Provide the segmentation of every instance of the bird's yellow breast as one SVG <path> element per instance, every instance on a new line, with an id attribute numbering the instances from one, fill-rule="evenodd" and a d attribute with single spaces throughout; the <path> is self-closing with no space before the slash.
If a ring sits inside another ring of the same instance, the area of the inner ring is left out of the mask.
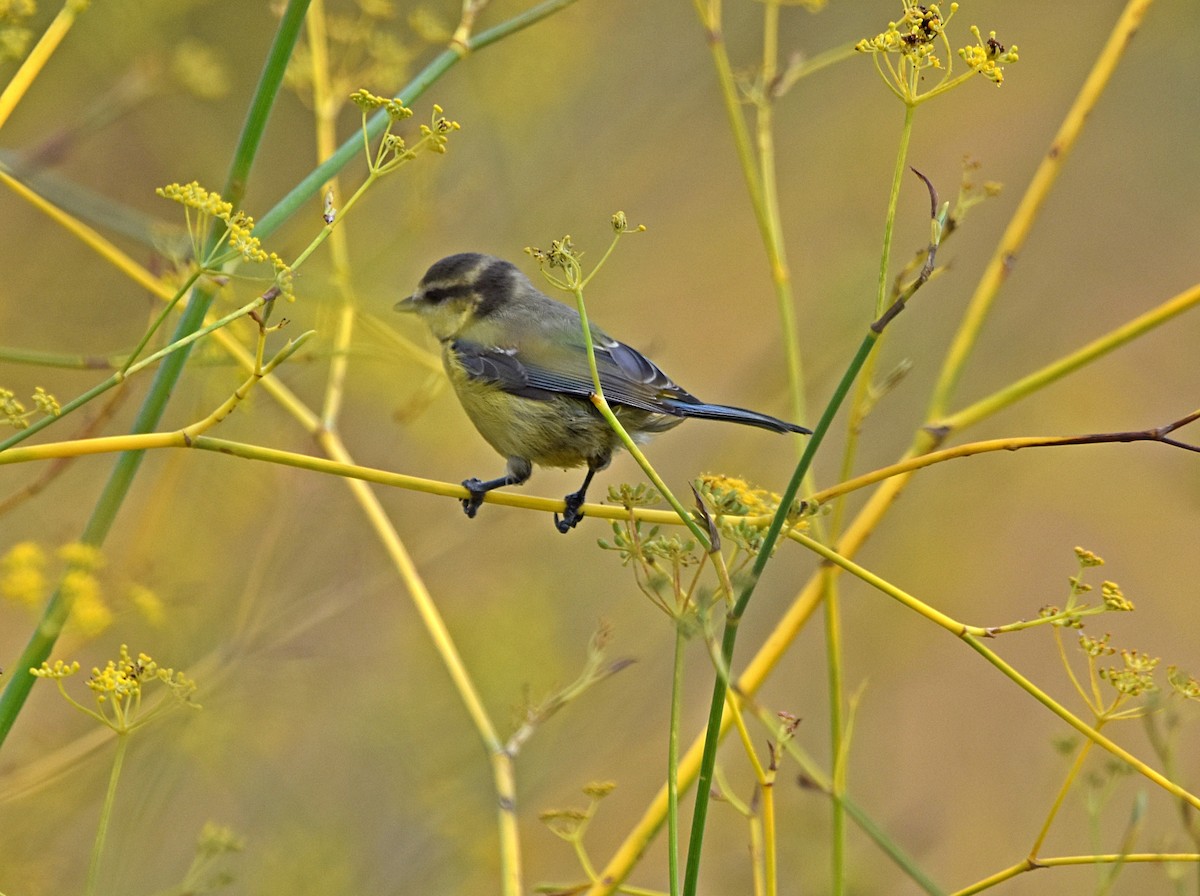
<path id="1" fill-rule="evenodd" d="M 457 360 L 452 349 L 448 345 L 443 352 L 444 366 L 461 404 L 478 431 L 499 454 L 505 457 L 521 457 L 543 466 L 565 468 L 581 466 L 610 455 L 619 445 L 619 441 L 608 425 L 587 400 L 568 396 L 558 396 L 543 400 L 526 398 L 506 392 L 495 384 L 472 378 Z"/>

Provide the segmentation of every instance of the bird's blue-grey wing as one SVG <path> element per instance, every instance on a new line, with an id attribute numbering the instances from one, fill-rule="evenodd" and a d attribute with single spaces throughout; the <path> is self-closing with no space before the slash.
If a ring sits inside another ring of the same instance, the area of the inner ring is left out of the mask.
<path id="1" fill-rule="evenodd" d="M 464 370 L 473 378 L 484 380 L 512 394 L 533 399 L 547 400 L 557 394 L 587 399 L 595 390 L 588 368 L 585 349 L 582 345 L 541 343 L 514 348 L 491 348 L 458 339 L 451 347 Z M 614 405 L 622 405 L 652 413 L 677 413 L 659 403 L 665 398 L 690 403 L 698 400 L 674 383 L 656 365 L 635 349 L 597 331 L 594 344 L 598 374 L 607 400 Z"/>
<path id="2" fill-rule="evenodd" d="M 490 384 L 509 394 L 536 400 L 550 400 L 559 391 L 552 387 L 540 385 L 531 379 L 529 370 L 514 350 L 489 347 L 464 340 L 455 340 L 450 345 L 450 349 L 458 366 L 470 379 Z"/>

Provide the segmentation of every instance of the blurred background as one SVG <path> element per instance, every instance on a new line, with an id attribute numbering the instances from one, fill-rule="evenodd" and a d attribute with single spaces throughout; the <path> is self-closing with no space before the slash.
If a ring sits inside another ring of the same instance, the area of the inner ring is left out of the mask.
<path id="1" fill-rule="evenodd" d="M 150 454 L 105 548 L 104 582 L 118 616 L 100 637 L 64 636 L 54 656 L 100 666 L 124 642 L 198 678 L 202 713 L 174 713 L 135 736 L 120 788 L 104 871 L 109 891 L 156 893 L 181 877 L 205 820 L 229 825 L 246 839 L 235 892 L 496 893 L 495 797 L 482 747 L 381 545 L 339 480 L 195 451 Z M 609 216 L 619 208 L 649 232 L 625 239 L 588 294 L 590 315 L 701 397 L 789 417 L 778 312 L 704 36 L 691 4 L 585 0 L 461 62 L 413 104 L 421 123 L 435 101 L 462 125 L 445 156 L 424 156 L 378 185 L 346 221 L 362 311 L 433 352 L 419 323 L 390 313 L 434 260 L 465 249 L 504 255 L 538 277 L 522 250 L 568 234 L 595 261 L 609 244 Z M 638 660 L 545 723 L 516 761 L 526 883 L 578 881 L 577 859 L 537 818 L 544 809 L 584 805 L 587 782 L 616 780 L 585 842 L 602 866 L 664 779 L 672 628 L 613 555 L 596 547 L 610 527 L 594 519 L 562 538 L 545 515 L 488 505 L 470 522 L 453 499 L 378 489 L 499 726 L 506 731 L 525 703 L 575 679 L 599 619 L 614 627 L 610 655 Z M 1198 673 L 1200 459 L 1160 445 L 1132 444 L 995 454 L 938 466 L 917 476 L 857 560 L 921 599 L 970 624 L 1002 625 L 1064 601 L 1077 544 L 1097 552 L 1139 611 L 1095 620 L 1088 629 Z M 1155 5 L 1090 120 L 998 302 L 956 393 L 961 408 L 1194 285 L 1200 225 L 1199 5 L 1166 0 Z M 945 632 L 858 582 L 842 577 L 847 689 L 861 689 L 849 764 L 849 793 L 947 890 L 963 886 L 1025 857 L 1066 771 L 1065 726 Z M 153 189 L 177 180 L 219 189 L 277 19 L 267 2 L 109 2 L 89 9 L 0 134 L 6 160 L 35 153 L 41 172 L 100 195 L 91 223 L 143 263 L 158 264 L 146 241 L 114 232 L 125 209 L 177 227 L 182 216 Z M 938 259 L 949 267 L 889 329 L 877 370 L 913 365 L 867 420 L 858 454 L 860 472 L 896 460 L 920 424 L 948 342 L 989 255 L 1123 5 L 967 0 L 950 26 L 952 45 L 968 44 L 971 23 L 1021 51 L 1000 89 L 979 78 L 919 110 L 908 159 L 952 199 L 967 155 L 1005 191 L 975 210 Z M 859 56 L 800 81 L 776 106 L 780 196 L 812 415 L 824 405 L 872 317 L 883 218 L 904 109 Z M 81 888 L 114 745 L 40 682 L 0 754 L 0 888 L 9 893 L 60 893 Z M 104 356 L 130 350 L 144 330 L 156 301 L 8 191 L 0 196 L 0 345 Z M 445 383 L 378 329 L 358 328 L 339 431 L 359 463 L 448 482 L 498 476 L 504 464 L 473 430 Z M 963 439 L 1144 429 L 1181 417 L 1198 406 L 1200 317 L 1194 311 L 961 435 Z M 725 472 L 781 492 L 796 460 L 796 444 L 756 430 L 692 422 L 656 440 L 649 455 L 673 489 L 704 471 Z M 1190 850 L 1170 801 L 1140 778 L 1125 778 L 1090 829 L 1083 788 L 1069 796 L 1044 854 L 1117 852 L 1138 792 L 1150 797 L 1138 850 Z M 80 459 L 0 520 L 0 553 L 31 539 L 50 552 L 78 537 L 114 459 Z M 825 650 L 818 612 L 760 694 L 766 706 L 799 715 L 803 747 L 828 764 Z M 828 804 L 785 769 L 780 796 L 782 893 L 822 893 L 828 888 Z M 259 218 L 315 165 L 312 115 L 303 98 L 285 91 L 273 113 L 244 207 Z M 324 251 L 299 276 L 290 331 L 318 330 L 316 341 L 278 374 L 315 408 L 321 405 L 337 304 Z M 857 0 L 815 14 L 784 8 L 780 52 L 810 55 L 876 34 L 902 12 L 891 0 Z M 456 3 L 399 4 L 375 35 L 394 41 L 409 63 L 394 83 L 349 83 L 393 93 L 439 51 L 428 39 L 455 25 Z M 749 658 L 817 564 L 790 543 L 777 553 L 742 628 L 735 665 Z M 720 803 L 711 811 L 702 892 L 750 893 L 745 822 Z M 243 378 L 215 349 L 199 350 L 172 401 L 164 430 L 206 416 Z M 214 435 L 312 453 L 312 441 L 260 389 Z M 1008 660 L 1082 715 L 1046 629 L 994 642 Z M 918 890 L 855 830 L 849 859 L 853 893 L 912 893 Z M 0 363 L 0 384 L 25 397 L 39 384 L 65 401 L 107 374 Z M 761 57 L 761 3 L 727 2 L 725 34 L 736 69 L 750 73 Z M 928 195 L 911 176 L 901 198 L 893 259 L 900 265 L 928 238 Z M 1007 884 L 1008 894 L 1095 892 L 1094 868 L 1049 870 Z M 689 646 L 684 742 L 701 729 L 712 671 L 699 642 Z M 37 617 L 8 604 L 0 608 L 0 665 L 11 669 Z M 322 225 L 318 201 L 266 242 L 287 259 L 304 248 Z M 96 432 L 124 433 L 150 380 L 134 380 Z M 1194 712 L 1177 734 L 1182 784 L 1200 788 Z M 158 626 L 116 598 L 133 583 L 151 588 L 165 604 Z M 539 470 L 523 491 L 556 498 L 578 487 L 579 473 Z M 844 413 L 815 465 L 820 485 L 836 481 L 844 442 Z M 1128 867 L 1116 892 L 1166 892 L 1163 867 Z M 37 482 L 47 468 L 27 464 L 0 470 L 0 498 Z M 664 889 L 665 852 L 656 842 L 631 881 Z M 722 763 L 743 800 L 753 785 L 744 757 L 729 744 Z M 1109 730 L 1140 757 L 1152 755 L 1138 722 Z M 620 456 L 592 493 L 642 474 Z M 479 21 L 488 28 L 530 4 L 495 0 Z M 46 433 L 67 439 L 97 413 L 92 407 Z M 231 309 L 262 289 L 248 282 L 220 300 Z M 200 87 L 183 75 L 189 52 L 203 61 Z M 341 119 L 343 139 L 360 125 L 352 108 Z M 357 186 L 365 169 L 352 163 L 342 183 Z M 357 6 L 331 3 L 331 12 L 357 18 Z"/>

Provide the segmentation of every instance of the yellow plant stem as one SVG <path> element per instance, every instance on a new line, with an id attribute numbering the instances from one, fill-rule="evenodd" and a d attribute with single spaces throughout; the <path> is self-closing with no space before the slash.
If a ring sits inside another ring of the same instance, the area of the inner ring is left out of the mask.
<path id="1" fill-rule="evenodd" d="M 523 893 L 516 808 L 515 772 L 513 762 L 494 726 L 448 629 L 416 566 L 378 499 L 365 481 L 347 477 L 347 485 L 392 561 L 434 646 L 454 685 L 489 756 L 496 794 L 502 869 L 501 892 L 507 896 L 519 896 Z M 335 433 L 321 432 L 318 442 L 334 463 L 346 468 L 351 468 L 351 458 Z"/>
<path id="2" fill-rule="evenodd" d="M 16 179 L 0 166 L 0 181 L 15 194 L 43 213 L 66 231 L 72 234 L 137 284 L 152 294 L 164 299 L 172 299 L 175 290 L 150 273 L 89 226 L 51 203 Z"/>
<path id="3" fill-rule="evenodd" d="M 1190 853 L 1119 853 L 1113 854 L 1084 855 L 1041 858 L 1035 861 L 1027 859 L 973 884 L 967 888 L 955 891 L 951 896 L 972 896 L 1027 872 L 1045 868 L 1084 865 L 1119 864 L 1132 862 L 1164 864 L 1174 862 L 1200 863 L 1200 854 Z"/>
<path id="4" fill-rule="evenodd" d="M 252 388 L 273 371 L 314 335 L 316 331 L 308 331 L 296 339 L 291 341 L 266 364 L 255 370 L 241 386 L 236 389 L 228 399 L 206 418 L 190 425 L 181 432 L 186 442 L 191 442 L 209 429 L 226 419 L 247 396 Z"/>
<path id="5" fill-rule="evenodd" d="M 152 274 L 93 229 L 46 200 L 13 178 L 0 167 L 0 182 L 46 215 L 147 291 L 166 301 L 172 301 L 177 291 Z M 276 379 L 268 379 L 262 387 L 310 433 L 316 430 L 317 418 L 288 388 Z M 254 359 L 237 338 L 224 330 L 217 330 L 211 335 L 248 373 L 254 369 Z"/>
<path id="6" fill-rule="evenodd" d="M 65 0 L 64 4 L 0 95 L 0 129 L 4 126 L 11 114 L 74 24 L 78 16 L 88 5 L 86 0 Z"/>
<path id="7" fill-rule="evenodd" d="M 687 641 L 682 617 L 674 620 L 675 630 L 670 711 L 668 738 L 667 788 L 668 804 L 668 871 L 669 893 L 673 896 L 678 896 L 680 891 L 678 777 L 679 747 L 679 732 L 682 714 L 684 648 Z"/>
<path id="8" fill-rule="evenodd" d="M 946 615 L 854 562 L 847 557 L 802 533 L 793 531 L 791 537 L 825 559 L 879 590 L 938 625 L 961 637 L 966 636 L 989 637 L 989 630 L 983 627 L 966 625 Z"/>
<path id="9" fill-rule="evenodd" d="M 333 268 L 333 284 L 340 300 L 334 326 L 332 350 L 321 415 L 322 425 L 327 429 L 335 429 L 343 398 L 356 316 L 356 305 L 351 284 L 351 264 L 346 228 L 339 228 L 333 232 L 330 241 L 330 256 Z M 318 161 L 323 162 L 334 154 L 338 145 L 336 127 L 338 115 L 344 104 L 335 97 L 332 85 L 324 0 L 313 0 L 306 13 L 307 44 L 310 50 L 316 150 Z M 335 215 L 342 212 L 336 208 L 341 191 L 338 179 L 334 176 L 322 192 L 332 197 Z"/>
<path id="10" fill-rule="evenodd" d="M 990 629 L 965 624 L 946 615 L 818 542 L 800 533 L 794 533 L 793 537 L 810 549 L 963 640 L 1000 671 L 1069 725 L 1136 771 L 1174 796 L 1200 810 L 1200 798 L 1165 777 L 1100 733 L 1099 728 L 1087 724 L 1068 711 L 982 643 L 981 639 L 990 637 Z"/>
<path id="11" fill-rule="evenodd" d="M 1102 734 L 1096 729 L 1070 713 L 1051 697 L 1039 689 L 973 635 L 964 633 L 961 638 L 989 662 L 1044 706 L 1085 737 L 1173 796 L 1200 811 L 1200 798 L 1164 776 Z"/>
<path id="12" fill-rule="evenodd" d="M 822 504 L 835 498 L 886 480 L 908 477 L 917 470 L 955 459 L 1003 451 L 1010 452 L 1031 448 L 1060 447 L 1138 441 L 1154 442 L 1153 429 L 1142 432 L 1128 433 L 1099 434 L 1091 436 L 1038 436 L 1008 437 L 967 443 L 926 453 L 911 455 L 893 464 L 858 476 L 812 494 L 808 500 L 814 504 Z"/>
<path id="13" fill-rule="evenodd" d="M 1084 741 L 1055 798 L 1044 822 L 1027 856 L 1028 862 L 1037 863 L 1039 854 L 1055 818 L 1072 786 L 1082 770 L 1085 761 L 1094 743 L 1091 739 Z"/>
<path id="14" fill-rule="evenodd" d="M 732 689 L 726 689 L 726 704 L 738 732 L 744 751 L 753 770 L 761 801 L 761 850 L 763 862 L 762 874 L 766 896 L 776 896 L 778 890 L 777 839 L 774 793 L 775 771 L 774 764 L 769 768 L 765 768 L 759 759 L 739 705 L 739 699 Z"/>
<path id="15" fill-rule="evenodd" d="M 758 154 L 758 179 L 761 185 L 762 210 L 755 209 L 774 284 L 794 417 L 798 421 L 804 421 L 807 416 L 801 352 L 797 328 L 790 268 L 787 258 L 779 207 L 773 122 L 774 100 L 773 91 L 777 89 L 778 69 L 778 39 L 780 8 L 780 0 L 767 0 L 764 5 L 763 49 L 760 92 L 756 104 L 756 139 Z M 742 115 L 739 107 L 736 111 L 738 119 Z M 727 113 L 735 111 L 727 107 Z"/>
<path id="16" fill-rule="evenodd" d="M 1141 336 L 1200 304 L 1200 284 L 1196 284 L 1164 302 L 1090 342 L 1073 352 L 951 415 L 932 420 L 928 426 L 942 435 L 957 431 L 987 417 L 1075 371 Z"/>
<path id="17" fill-rule="evenodd" d="M 1010 221 L 970 300 L 962 322 L 952 342 L 930 402 L 927 418 L 935 421 L 945 414 L 955 388 L 999 290 L 1009 275 L 1043 205 L 1078 137 L 1089 114 L 1106 88 L 1133 35 L 1140 25 L 1153 0 L 1130 0 L 1125 8 L 1061 125 Z"/>
<path id="18" fill-rule="evenodd" d="M 846 793 L 849 748 L 844 721 L 845 691 L 843 671 L 844 641 L 842 633 L 838 577 L 827 569 L 822 572 L 820 579 L 825 617 L 826 665 L 828 679 L 829 739 L 832 758 L 830 857 L 832 894 L 839 894 L 845 891 L 846 813 L 843 801 Z"/>
<path id="19" fill-rule="evenodd" d="M 433 598 L 403 542 L 379 500 L 365 480 L 346 477 L 345 483 L 391 560 L 488 754 L 496 794 L 501 865 L 501 892 L 507 896 L 520 896 L 523 890 L 516 808 L 515 770 L 513 760 L 490 717 Z M 319 418 L 305 407 L 306 426 L 330 461 L 349 469 L 354 461 L 336 431 L 343 398 L 357 309 L 351 286 L 351 261 L 345 227 L 334 228 L 378 175 L 373 168 L 367 180 L 341 208 L 336 208 L 339 189 L 336 179 L 325 187 L 334 196 L 334 220 L 327 222 L 323 232 L 329 234 L 334 280 L 341 301 L 336 313 L 332 353 L 323 403 Z M 313 90 L 318 158 L 328 159 L 336 150 L 336 120 L 340 105 L 335 99 L 331 85 L 323 0 L 314 0 L 307 13 L 308 38 L 312 59 Z"/>

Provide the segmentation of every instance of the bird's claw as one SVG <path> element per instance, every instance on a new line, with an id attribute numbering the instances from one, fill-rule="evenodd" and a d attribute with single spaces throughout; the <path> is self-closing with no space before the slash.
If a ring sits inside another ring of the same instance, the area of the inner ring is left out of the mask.
<path id="1" fill-rule="evenodd" d="M 579 493 L 572 493 L 564 498 L 565 508 L 561 519 L 556 512 L 554 516 L 555 526 L 560 533 L 565 534 L 575 527 L 584 516 L 580 509 L 584 501 L 584 496 Z"/>
<path id="2" fill-rule="evenodd" d="M 465 480 L 460 484 L 470 492 L 470 498 L 460 499 L 465 513 L 468 518 L 474 518 L 481 504 L 486 493 L 481 487 L 484 483 L 478 477 Z"/>

